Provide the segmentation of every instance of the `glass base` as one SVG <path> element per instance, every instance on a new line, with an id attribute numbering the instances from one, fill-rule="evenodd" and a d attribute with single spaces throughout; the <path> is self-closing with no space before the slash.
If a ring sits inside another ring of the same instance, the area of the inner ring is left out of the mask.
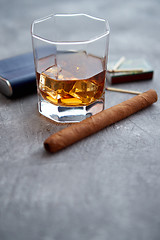
<path id="1" fill-rule="evenodd" d="M 46 117 L 60 123 L 66 123 L 79 122 L 91 116 L 97 114 L 95 113 L 101 112 L 104 108 L 104 99 L 102 98 L 87 106 L 71 107 L 64 107 L 55 105 L 50 103 L 43 99 L 40 100 L 38 104 L 38 108 L 40 113 Z"/>

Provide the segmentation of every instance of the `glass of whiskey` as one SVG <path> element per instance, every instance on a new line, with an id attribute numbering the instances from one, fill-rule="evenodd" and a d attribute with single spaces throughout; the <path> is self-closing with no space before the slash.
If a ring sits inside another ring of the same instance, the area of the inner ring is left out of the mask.
<path id="1" fill-rule="evenodd" d="M 37 84 L 38 98 L 38 109 L 41 114 L 57 122 L 65 123 L 66 122 L 78 122 L 103 110 L 105 102 L 105 84 L 109 37 L 109 25 L 106 20 L 94 17 L 84 14 L 54 14 L 34 21 L 31 30 Z"/>

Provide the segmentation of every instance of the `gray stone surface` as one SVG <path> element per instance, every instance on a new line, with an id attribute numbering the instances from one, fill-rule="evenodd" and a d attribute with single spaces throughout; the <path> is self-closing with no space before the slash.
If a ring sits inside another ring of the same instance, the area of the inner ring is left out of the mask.
<path id="1" fill-rule="evenodd" d="M 154 105 L 120 122 L 115 124 L 84 140 L 54 155 L 46 153 L 43 147 L 43 141 L 51 134 L 67 126 L 58 125 L 40 115 L 37 110 L 37 96 L 33 95 L 17 100 L 9 100 L 0 94 L 0 240 L 96 240 L 160 240 L 160 119 L 160 106 L 159 101 Z M 17 0 L 0 0 L 0 59 L 31 51 L 30 25 L 33 19 L 48 15 L 52 12 L 83 12 L 109 19 L 111 30 L 109 60 L 118 58 L 123 55 L 129 58 L 136 57 L 145 57 L 152 65 L 155 72 L 153 81 L 123 84 L 123 88 L 144 91 L 154 87 L 160 96 L 160 70 L 159 66 L 160 48 L 160 22 L 159 18 L 160 6 L 160 0 L 124 1 L 101 0 L 97 1 L 73 1 L 29 0 L 25 1 Z M 132 97 L 128 94 L 106 92 L 106 108 Z"/>

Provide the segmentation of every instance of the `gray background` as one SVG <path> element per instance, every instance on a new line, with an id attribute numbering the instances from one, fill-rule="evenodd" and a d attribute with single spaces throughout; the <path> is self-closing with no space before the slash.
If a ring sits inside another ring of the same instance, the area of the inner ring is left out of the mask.
<path id="1" fill-rule="evenodd" d="M 113 125 L 86 139 L 79 142 L 56 154 L 48 154 L 43 148 L 43 141 L 51 134 L 67 126 L 65 125 L 58 125 L 40 115 L 37 110 L 37 96 L 33 95 L 17 100 L 10 100 L 0 94 L 0 240 L 125 240 L 160 240 L 160 106 L 159 101 L 152 106 L 120 122 Z M 16 55 L 20 53 L 31 51 L 30 25 L 33 20 L 52 13 L 81 12 L 109 19 L 111 30 L 109 60 L 116 59 L 125 54 L 126 58 L 145 57 L 154 68 L 154 80 L 120 85 L 118 87 L 142 91 L 155 88 L 160 96 L 160 0 L 111 1 L 113 0 L 77 1 L 29 0 L 25 1 L 17 0 L 0 0 L 0 59 Z M 106 92 L 106 109 L 133 96 L 129 94 Z"/>

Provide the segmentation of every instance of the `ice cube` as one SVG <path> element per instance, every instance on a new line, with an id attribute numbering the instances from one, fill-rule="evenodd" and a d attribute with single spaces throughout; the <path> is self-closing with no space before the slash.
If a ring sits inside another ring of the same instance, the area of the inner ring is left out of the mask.
<path id="1" fill-rule="evenodd" d="M 67 98 L 69 99 L 65 98 L 67 99 L 61 99 L 61 102 L 66 105 L 70 106 L 74 106 L 82 104 L 82 101 L 80 99 L 76 98 Z"/>
<path id="2" fill-rule="evenodd" d="M 44 74 L 51 78 L 56 79 L 57 79 L 62 70 L 62 68 L 61 67 L 57 65 L 58 66 L 54 65 L 51 67 L 50 67 L 43 72 Z"/>
<path id="3" fill-rule="evenodd" d="M 77 80 L 73 87 L 69 93 L 70 95 L 79 99 L 83 102 L 90 103 L 88 102 L 93 101 L 93 98 L 96 93 L 98 89 L 98 86 L 92 82 L 90 81 L 82 80 L 84 81 L 80 80 L 78 82 Z"/>

